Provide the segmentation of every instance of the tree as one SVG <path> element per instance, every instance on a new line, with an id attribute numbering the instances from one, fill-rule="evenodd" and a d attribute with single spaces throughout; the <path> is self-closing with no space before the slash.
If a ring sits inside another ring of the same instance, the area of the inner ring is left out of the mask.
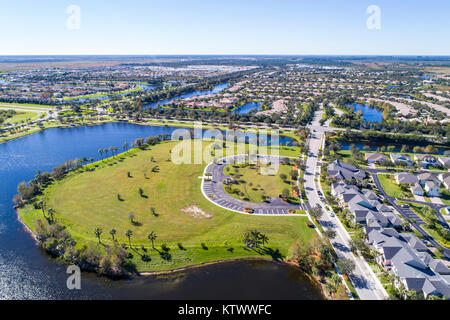
<path id="1" fill-rule="evenodd" d="M 336 265 L 340 272 L 340 273 L 345 275 L 348 276 L 352 275 L 353 272 L 355 268 L 355 263 L 351 260 L 346 258 L 342 258 L 337 261 Z"/>
<path id="2" fill-rule="evenodd" d="M 129 145 L 128 142 L 125 142 L 122 147 L 123 151 L 126 151 L 127 150 Z"/>
<path id="3" fill-rule="evenodd" d="M 95 235 L 98 239 L 99 243 L 101 243 L 101 235 L 103 232 L 103 230 L 101 228 L 97 227 L 94 229 L 94 233 Z"/>
<path id="4" fill-rule="evenodd" d="M 157 238 L 157 236 L 155 232 L 153 231 L 147 235 L 147 237 L 152 243 L 152 247 L 154 250 L 154 242 Z"/>
<path id="5" fill-rule="evenodd" d="M 103 156 L 104 150 L 103 149 L 99 149 L 98 152 L 100 155 L 103 161 Z"/>
<path id="6" fill-rule="evenodd" d="M 115 241 L 115 237 L 116 233 L 117 233 L 115 229 L 111 229 L 109 232 L 109 233 L 112 237 L 112 240 Z"/>
<path id="7" fill-rule="evenodd" d="M 286 200 L 289 198 L 290 192 L 288 189 L 283 189 L 282 193 L 282 197 L 285 201 Z"/>
<path id="8" fill-rule="evenodd" d="M 335 239 L 336 235 L 336 231 L 330 228 L 329 228 L 324 231 L 324 235 L 328 237 L 328 238 L 332 240 Z"/>
<path id="9" fill-rule="evenodd" d="M 128 230 L 125 232 L 125 236 L 128 238 L 130 247 L 131 249 L 131 238 L 133 234 L 132 230 Z"/>
<path id="10" fill-rule="evenodd" d="M 299 240 L 294 246 L 293 252 L 293 256 L 294 258 L 297 262 L 300 269 L 305 272 L 310 273 L 312 270 L 312 266 L 314 261 L 313 254 L 313 249 L 309 243 L 305 243 L 301 240 Z"/>
<path id="11" fill-rule="evenodd" d="M 133 213 L 130 213 L 128 217 L 131 223 L 133 224 L 134 223 L 134 219 L 135 217 Z"/>
<path id="12" fill-rule="evenodd" d="M 326 287 L 330 294 L 331 295 L 337 292 L 338 289 L 342 281 L 342 279 L 335 273 L 333 273 L 331 277 L 328 280 L 326 284 Z"/>
<path id="13" fill-rule="evenodd" d="M 323 215 L 323 211 L 319 204 L 315 207 L 310 209 L 310 214 L 314 219 L 319 220 Z"/>
<path id="14" fill-rule="evenodd" d="M 261 234 L 260 237 L 261 242 L 262 246 L 263 248 L 265 244 L 266 243 L 270 240 L 269 239 L 265 234 Z"/>

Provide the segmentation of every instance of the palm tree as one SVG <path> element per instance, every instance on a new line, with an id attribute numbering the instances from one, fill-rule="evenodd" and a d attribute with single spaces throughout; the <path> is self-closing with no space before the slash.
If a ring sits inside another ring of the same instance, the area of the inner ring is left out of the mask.
<path id="1" fill-rule="evenodd" d="M 109 233 L 112 237 L 112 240 L 115 241 L 116 230 L 115 229 L 111 229 L 109 232 Z"/>
<path id="2" fill-rule="evenodd" d="M 245 246 L 247 247 L 249 246 L 249 242 L 251 241 L 252 236 L 250 232 L 246 232 L 244 236 L 244 238 Z"/>
<path id="3" fill-rule="evenodd" d="M 157 236 L 155 232 L 153 230 L 150 234 L 149 233 L 147 237 L 152 243 L 152 247 L 154 250 L 154 241 L 156 240 Z"/>
<path id="4" fill-rule="evenodd" d="M 101 157 L 103 161 L 103 156 L 104 150 L 103 149 L 99 149 L 98 152 L 101 156 Z"/>
<path id="5" fill-rule="evenodd" d="M 258 247 L 258 243 L 260 239 L 261 233 L 259 231 L 255 230 L 250 232 L 251 236 L 253 242 L 252 247 Z"/>
<path id="6" fill-rule="evenodd" d="M 270 240 L 269 239 L 265 234 L 261 234 L 260 236 L 261 244 L 262 242 L 262 247 L 264 247 L 265 243 L 266 243 Z"/>
<path id="7" fill-rule="evenodd" d="M 128 142 L 125 142 L 122 147 L 123 151 L 126 151 L 127 150 L 129 145 Z"/>
<path id="8" fill-rule="evenodd" d="M 133 234 L 132 230 L 128 230 L 125 232 L 125 236 L 128 238 L 130 247 L 131 249 L 131 237 Z"/>
<path id="9" fill-rule="evenodd" d="M 99 243 L 101 243 L 101 235 L 103 232 L 103 230 L 101 228 L 97 227 L 94 229 L 94 233 L 95 235 L 98 239 Z"/>
<path id="10" fill-rule="evenodd" d="M 108 152 L 110 151 L 106 148 L 103 150 L 106 155 L 106 159 L 108 156 Z"/>

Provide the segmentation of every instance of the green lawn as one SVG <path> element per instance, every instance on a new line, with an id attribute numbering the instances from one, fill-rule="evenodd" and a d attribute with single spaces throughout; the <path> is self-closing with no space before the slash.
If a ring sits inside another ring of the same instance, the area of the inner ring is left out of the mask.
<path id="1" fill-rule="evenodd" d="M 14 124 L 19 123 L 23 121 L 25 122 L 33 119 L 38 118 L 40 113 L 34 112 L 27 112 L 17 111 L 15 115 L 7 120 L 6 123 L 7 124 Z"/>
<path id="2" fill-rule="evenodd" d="M 401 187 L 396 183 L 395 178 L 393 175 L 382 174 L 378 174 L 379 179 L 382 186 L 384 190 L 389 196 L 397 198 L 409 199 L 413 200 L 414 198 L 410 190 L 408 189 L 407 191 L 403 191 Z"/>
<path id="3" fill-rule="evenodd" d="M 135 249 L 131 252 L 139 271 L 154 271 L 167 270 L 219 260 L 249 257 L 261 257 L 270 258 L 278 249 L 282 256 L 288 255 L 290 248 L 298 238 L 308 242 L 317 235 L 314 230 L 307 227 L 307 218 L 302 216 L 276 217 L 253 216 L 235 213 L 222 209 L 204 198 L 200 188 L 201 181 L 198 177 L 202 175 L 205 164 L 185 164 L 177 165 L 168 160 L 170 151 L 175 147 L 175 142 L 167 142 L 146 150 L 132 152 L 128 155 L 123 155 L 104 163 L 97 163 L 94 171 L 86 172 L 72 172 L 61 181 L 54 184 L 43 193 L 49 206 L 56 210 L 56 221 L 64 225 L 80 245 L 88 241 L 97 242 L 93 232 L 96 226 L 103 228 L 102 242 L 106 244 L 111 242 L 108 232 L 113 228 L 117 230 L 117 238 L 122 243 L 129 242 L 124 234 L 127 229 L 133 230 L 132 244 Z M 267 235 L 270 240 L 264 253 L 244 248 L 243 234 L 251 229 L 255 229 Z M 145 236 L 153 230 L 158 236 L 155 245 L 159 247 L 164 243 L 170 248 L 172 257 L 171 261 L 163 260 L 151 247 L 151 243 Z M 20 213 L 24 222 L 33 229 L 37 219 L 42 218 L 41 212 L 27 205 Z M 144 262 L 141 256 L 146 250 L 152 261 Z M 211 150 L 211 143 L 203 142 L 203 148 L 208 149 L 206 153 Z M 129 220 L 130 212 L 134 214 L 134 225 Z M 151 172 L 155 166 L 159 166 L 159 172 Z M 138 193 L 140 187 L 144 192 L 142 198 Z M 155 209 L 156 216 L 151 213 L 151 208 Z"/>
<path id="4" fill-rule="evenodd" d="M 286 165 L 280 164 L 278 170 L 270 170 L 270 166 L 259 163 L 256 166 L 248 165 L 242 168 L 239 164 L 229 165 L 224 168 L 224 174 L 237 178 L 237 183 L 232 185 L 232 188 L 244 194 L 244 197 L 236 193 L 228 193 L 233 197 L 254 203 L 262 203 L 262 196 L 277 198 L 282 193 L 283 189 L 292 190 L 291 183 L 295 184 L 296 182 L 291 180 L 290 173 L 293 169 L 293 165 Z M 299 202 L 298 198 L 291 197 L 290 201 L 297 203 Z M 286 180 L 280 179 L 280 174 L 283 174 L 287 176 Z M 266 171 L 266 174 L 260 174 L 265 171 Z"/>

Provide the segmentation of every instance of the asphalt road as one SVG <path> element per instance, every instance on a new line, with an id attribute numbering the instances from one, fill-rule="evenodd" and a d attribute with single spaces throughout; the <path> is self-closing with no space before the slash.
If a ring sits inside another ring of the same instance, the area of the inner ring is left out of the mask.
<path id="1" fill-rule="evenodd" d="M 328 210 L 324 210 L 324 214 L 320 221 L 321 225 L 325 228 L 330 228 L 336 231 L 336 237 L 331 242 L 339 258 L 346 258 L 354 261 L 356 267 L 353 276 L 350 278 L 359 296 L 363 300 L 381 300 L 386 298 L 387 294 L 380 282 L 367 263 L 363 258 L 358 258 L 351 252 L 349 243 L 350 237 L 345 229 L 336 216 L 332 216 Z M 320 199 L 317 192 L 320 188 L 319 184 L 314 181 L 316 172 L 320 172 L 320 166 L 318 166 L 318 154 L 321 147 L 323 135 L 325 131 L 332 131 L 327 127 L 322 127 L 319 122 L 322 116 L 322 112 L 318 112 L 310 128 L 311 132 L 311 136 L 309 142 L 309 153 L 306 164 L 305 179 L 305 187 L 308 203 L 312 208 L 319 204 L 322 208 L 326 208 L 324 203 Z M 319 175 L 316 179 L 320 180 Z"/>

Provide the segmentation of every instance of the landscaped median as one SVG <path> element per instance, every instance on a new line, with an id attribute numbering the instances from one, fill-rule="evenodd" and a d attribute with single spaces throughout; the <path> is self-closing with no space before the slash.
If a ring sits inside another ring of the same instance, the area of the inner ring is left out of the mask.
<path id="1" fill-rule="evenodd" d="M 282 260 L 288 256 L 294 243 L 299 240 L 309 242 L 316 237 L 316 231 L 307 227 L 308 217 L 295 215 L 289 217 L 253 216 L 230 212 L 215 205 L 206 199 L 201 192 L 201 178 L 206 164 L 183 164 L 177 165 L 170 161 L 171 153 L 179 142 L 163 142 L 154 146 L 135 149 L 108 159 L 74 169 L 48 185 L 39 196 L 19 210 L 20 219 L 39 237 L 48 236 L 60 224 L 76 243 L 61 244 L 58 237 L 67 236 L 59 231 L 48 238 L 45 244 L 46 249 L 59 253 L 67 262 L 75 257 L 86 264 L 96 260 L 100 269 L 114 264 L 114 259 L 125 251 L 127 255 L 127 270 L 142 272 L 154 272 L 170 270 L 217 261 L 253 257 Z M 244 235 L 251 230 L 256 230 L 268 237 L 264 248 L 252 248 L 245 246 Z M 204 155 L 212 152 L 212 143 L 203 141 Z M 157 238 L 148 237 L 153 233 Z"/>

